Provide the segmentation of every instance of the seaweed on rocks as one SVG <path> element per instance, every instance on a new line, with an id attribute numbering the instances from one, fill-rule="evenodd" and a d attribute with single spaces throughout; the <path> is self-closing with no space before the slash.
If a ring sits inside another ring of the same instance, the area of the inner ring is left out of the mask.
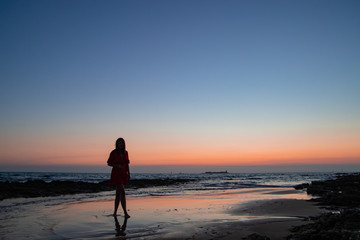
<path id="1" fill-rule="evenodd" d="M 249 235 L 246 237 L 242 238 L 242 240 L 270 240 L 270 238 L 269 237 L 260 235 L 256 233 L 254 233 Z"/>
<path id="2" fill-rule="evenodd" d="M 294 233 L 286 238 L 289 240 L 329 240 L 333 239 L 340 240 L 360 240 L 360 234 L 359 230 L 360 224 L 360 211 L 357 209 L 344 209 L 339 212 L 335 213 L 325 213 L 319 216 L 311 218 L 313 222 L 308 224 L 295 227 L 290 230 Z"/>
<path id="3" fill-rule="evenodd" d="M 324 239 L 349 240 L 360 240 L 360 173 L 356 173 L 352 174 L 346 174 L 338 175 L 336 179 L 324 181 L 313 181 L 310 185 L 303 184 L 295 186 L 295 188 L 300 189 L 307 188 L 307 193 L 317 197 L 311 200 L 316 202 L 321 205 L 336 211 L 328 212 L 316 217 L 312 217 L 310 223 L 292 228 L 291 231 L 294 233 L 287 237 L 288 240 L 320 240 Z"/>
<path id="4" fill-rule="evenodd" d="M 17 198 L 24 197 L 22 198 L 40 197 L 55 196 L 68 194 L 89 193 L 95 193 L 97 192 L 111 190 L 111 187 L 101 183 L 95 183 L 67 181 L 58 181 L 46 182 L 42 180 L 30 180 L 26 182 L 0 182 L 0 189 L 1 191 L 0 196 L 0 200 L 11 198 Z"/>
<path id="5" fill-rule="evenodd" d="M 46 182 L 42 180 L 30 180 L 26 182 L 0 182 L 0 200 L 11 198 L 18 198 L 22 197 L 24 198 L 39 197 L 56 196 L 69 194 L 90 193 L 95 193 L 105 191 L 110 191 L 115 189 L 115 187 L 108 184 L 108 181 L 104 181 L 97 183 L 92 183 L 80 181 L 58 181 Z M 179 184 L 183 184 L 195 180 L 191 179 L 131 179 L 126 187 L 135 189 L 142 188 L 157 186 L 166 186 Z"/>
<path id="6" fill-rule="evenodd" d="M 314 200 L 323 205 L 341 206 L 348 207 L 359 207 L 360 203 L 360 173 L 355 174 L 338 175 L 336 179 L 332 180 L 322 181 L 315 181 L 310 184 L 307 188 L 307 193 L 318 197 L 320 197 Z"/>

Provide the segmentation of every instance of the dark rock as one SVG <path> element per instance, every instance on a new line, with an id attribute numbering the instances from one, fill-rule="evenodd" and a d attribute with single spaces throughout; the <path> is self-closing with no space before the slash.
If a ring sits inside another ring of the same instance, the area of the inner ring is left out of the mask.
<path id="1" fill-rule="evenodd" d="M 304 184 L 300 184 L 293 187 L 297 190 L 307 189 L 309 186 L 309 184 L 307 183 L 302 183 Z"/>
<path id="2" fill-rule="evenodd" d="M 312 223 L 295 227 L 290 230 L 294 233 L 286 238 L 290 240 L 324 239 L 331 239 L 348 240 L 352 239 L 356 240 L 360 240 L 360 234 L 359 230 L 360 226 L 360 211 L 357 209 L 345 209 L 338 213 L 326 213 L 314 218 Z"/>
<path id="3" fill-rule="evenodd" d="M 23 197 L 25 198 L 36 197 L 55 196 L 69 194 L 90 193 L 94 193 L 104 191 L 110 191 L 115 189 L 115 186 L 109 186 L 108 181 L 104 181 L 97 183 L 66 181 L 58 181 L 46 182 L 42 180 L 31 180 L 23 183 L 21 182 L 0 182 L 0 200 L 11 198 L 16 198 Z M 134 189 L 143 188 L 157 186 L 166 186 L 179 184 L 183 184 L 195 180 L 187 179 L 150 179 L 152 180 L 144 179 L 135 179 L 130 181 L 126 188 L 136 188 Z"/>
<path id="4" fill-rule="evenodd" d="M 260 235 L 256 233 L 252 233 L 254 234 L 251 234 L 246 237 L 242 238 L 244 240 L 270 240 L 270 238 L 269 237 Z"/>
<path id="5" fill-rule="evenodd" d="M 320 204 L 338 211 L 326 213 L 319 216 L 311 218 L 311 223 L 295 227 L 290 230 L 294 233 L 286 238 L 289 240 L 326 240 L 330 239 L 343 240 L 360 240 L 360 173 L 354 174 L 346 174 L 338 175 L 336 179 L 324 181 L 313 181 L 307 188 L 307 193 L 317 197 L 311 201 L 316 201 Z"/>
<path id="6" fill-rule="evenodd" d="M 315 200 L 324 205 L 344 206 L 351 207 L 356 207 L 360 206 L 360 175 L 358 172 L 357 174 L 339 175 L 335 180 L 319 181 L 313 181 L 307 188 L 307 193 L 319 197 Z"/>

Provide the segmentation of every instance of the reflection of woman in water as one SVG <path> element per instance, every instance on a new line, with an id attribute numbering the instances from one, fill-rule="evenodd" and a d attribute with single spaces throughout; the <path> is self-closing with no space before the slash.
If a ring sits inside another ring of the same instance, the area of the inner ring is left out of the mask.
<path id="1" fill-rule="evenodd" d="M 114 217 L 115 222 L 116 236 L 117 237 L 122 236 L 126 236 L 125 229 L 126 231 L 127 222 L 128 218 L 126 218 L 125 216 L 124 221 L 122 226 L 120 225 L 116 215 Z"/>
<path id="2" fill-rule="evenodd" d="M 114 216 L 116 216 L 120 201 L 126 218 L 130 217 L 127 212 L 126 207 L 126 201 L 124 185 L 127 185 L 128 181 L 130 178 L 129 163 L 128 152 L 126 151 L 125 142 L 123 138 L 118 138 L 115 145 L 116 147 L 110 154 L 107 164 L 112 167 L 111 176 L 109 184 L 116 186 L 116 194 L 115 201 Z"/>

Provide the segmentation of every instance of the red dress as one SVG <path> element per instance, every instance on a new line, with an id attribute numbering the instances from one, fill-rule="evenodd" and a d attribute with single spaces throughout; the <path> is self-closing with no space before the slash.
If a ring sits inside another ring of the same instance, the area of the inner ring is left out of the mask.
<path id="1" fill-rule="evenodd" d="M 122 168 L 114 167 L 113 166 L 111 173 L 111 177 L 108 183 L 111 185 L 115 185 L 120 184 L 127 185 L 129 177 L 129 162 L 128 153 L 127 151 L 122 155 L 115 150 L 113 150 L 110 154 L 109 158 L 107 162 L 109 164 L 120 164 Z"/>

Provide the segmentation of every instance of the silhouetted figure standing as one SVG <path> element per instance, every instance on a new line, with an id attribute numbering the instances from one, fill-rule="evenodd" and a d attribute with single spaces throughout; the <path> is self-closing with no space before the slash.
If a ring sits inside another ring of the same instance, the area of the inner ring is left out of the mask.
<path id="1" fill-rule="evenodd" d="M 112 167 L 111 176 L 110 181 L 109 179 L 109 184 L 116 186 L 116 193 L 114 211 L 113 215 L 116 216 L 120 201 L 125 215 L 125 218 L 129 218 L 131 216 L 127 212 L 126 207 L 126 203 L 125 190 L 124 186 L 127 185 L 129 178 L 130 180 L 129 161 L 128 153 L 126 150 L 125 141 L 122 137 L 116 140 L 115 148 L 110 154 L 107 164 Z"/>

